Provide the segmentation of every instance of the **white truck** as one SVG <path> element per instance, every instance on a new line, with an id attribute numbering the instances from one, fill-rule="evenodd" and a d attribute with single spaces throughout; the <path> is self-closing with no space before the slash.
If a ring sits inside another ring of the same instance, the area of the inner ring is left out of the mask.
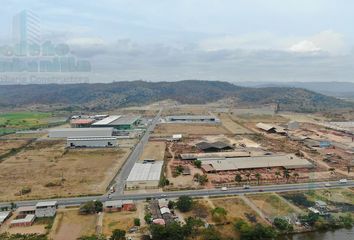
<path id="1" fill-rule="evenodd" d="M 339 183 L 344 184 L 348 183 L 347 182 L 347 179 L 341 179 L 340 178 Z"/>
<path id="2" fill-rule="evenodd" d="M 222 187 L 221 190 L 223 191 L 227 191 L 227 187 Z"/>

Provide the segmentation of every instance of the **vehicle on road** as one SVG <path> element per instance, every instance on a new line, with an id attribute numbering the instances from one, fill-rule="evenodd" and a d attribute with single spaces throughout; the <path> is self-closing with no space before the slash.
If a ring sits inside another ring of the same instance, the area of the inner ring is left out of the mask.
<path id="1" fill-rule="evenodd" d="M 265 191 L 262 189 L 257 190 L 260 192 L 261 192 Z"/>
<path id="2" fill-rule="evenodd" d="M 325 186 L 326 187 L 330 187 L 332 185 L 330 183 L 326 183 Z"/>
<path id="3" fill-rule="evenodd" d="M 167 195 L 165 194 L 161 194 L 161 197 L 167 197 Z"/>
<path id="4" fill-rule="evenodd" d="M 222 187 L 221 190 L 223 191 L 227 191 L 227 187 Z"/>
<path id="5" fill-rule="evenodd" d="M 243 189 L 250 189 L 250 185 L 243 185 Z"/>
<path id="6" fill-rule="evenodd" d="M 340 178 L 339 183 L 344 184 L 348 183 L 347 182 L 347 179 L 341 179 Z"/>

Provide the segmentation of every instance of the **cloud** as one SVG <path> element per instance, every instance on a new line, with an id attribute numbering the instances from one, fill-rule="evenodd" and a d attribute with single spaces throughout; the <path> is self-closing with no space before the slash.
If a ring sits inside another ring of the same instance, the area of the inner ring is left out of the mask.
<path id="1" fill-rule="evenodd" d="M 297 52 L 305 53 L 306 52 L 317 52 L 321 50 L 322 49 L 318 47 L 311 41 L 307 40 L 303 40 L 293 45 L 289 48 L 290 51 Z"/>

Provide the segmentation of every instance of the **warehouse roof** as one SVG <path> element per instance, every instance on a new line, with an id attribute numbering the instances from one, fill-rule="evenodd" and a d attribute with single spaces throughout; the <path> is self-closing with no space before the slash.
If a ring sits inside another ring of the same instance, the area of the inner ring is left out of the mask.
<path id="1" fill-rule="evenodd" d="M 242 169 L 263 168 L 278 167 L 283 167 L 288 169 L 299 168 L 311 168 L 314 166 L 310 162 L 305 159 L 300 158 L 293 155 L 272 155 L 270 156 L 244 157 L 239 158 L 217 159 L 212 159 L 203 161 L 203 165 L 208 164 L 210 165 L 217 171 L 237 170 Z"/>
<path id="2" fill-rule="evenodd" d="M 223 142 L 219 141 L 211 143 L 205 142 L 201 142 L 196 144 L 197 147 L 202 150 L 215 149 L 220 149 L 218 150 L 227 149 L 231 149 L 233 148 L 229 145 Z"/>
<path id="3" fill-rule="evenodd" d="M 55 206 L 57 205 L 57 201 L 47 201 L 45 202 L 38 202 L 36 205 L 36 207 L 44 207 L 51 206 Z"/>
<path id="4" fill-rule="evenodd" d="M 33 214 L 29 214 L 24 217 L 26 218 L 16 219 L 12 220 L 11 223 L 11 224 L 15 224 L 24 223 L 33 222 L 35 218 L 35 215 Z"/>
<path id="5" fill-rule="evenodd" d="M 211 115 L 174 115 L 172 116 L 167 116 L 168 119 L 183 120 L 193 120 L 210 119 L 216 119 L 216 117 Z"/>
<path id="6" fill-rule="evenodd" d="M 108 127 L 106 128 L 60 128 L 50 129 L 49 132 L 92 132 L 109 131 L 113 132 L 113 128 Z"/>
<path id="7" fill-rule="evenodd" d="M 24 212 L 35 211 L 36 207 L 37 206 L 24 206 L 17 208 L 17 211 L 20 212 Z"/>
<path id="8" fill-rule="evenodd" d="M 0 224 L 1 224 L 11 215 L 11 211 L 4 211 L 0 212 Z"/>
<path id="9" fill-rule="evenodd" d="M 107 201 L 103 203 L 103 206 L 106 207 L 114 207 L 121 208 L 123 204 L 123 201 L 121 200 L 117 200 L 113 201 Z"/>
<path id="10" fill-rule="evenodd" d="M 93 125 L 97 126 L 98 125 L 108 125 L 114 121 L 120 118 L 122 116 L 118 115 L 112 115 L 114 116 L 110 116 L 103 119 L 94 123 Z"/>
<path id="11" fill-rule="evenodd" d="M 261 123 L 257 123 L 256 126 L 261 129 L 265 131 L 269 131 L 273 129 L 275 130 L 277 128 L 274 126 L 269 124 Z"/>
<path id="12" fill-rule="evenodd" d="M 127 181 L 156 181 L 160 180 L 160 178 L 162 170 L 163 163 L 161 162 L 157 162 L 153 163 L 135 163 L 128 177 Z"/>
<path id="13" fill-rule="evenodd" d="M 108 140 L 117 140 L 117 137 L 68 137 L 67 140 L 70 141 L 91 141 Z"/>
<path id="14" fill-rule="evenodd" d="M 114 126 L 115 125 L 130 125 L 134 124 L 138 119 L 139 121 L 140 116 L 130 115 L 124 115 L 126 116 L 121 116 L 121 117 L 113 121 L 108 125 L 110 125 Z"/>
<path id="15" fill-rule="evenodd" d="M 238 157 L 246 157 L 250 156 L 250 152 L 248 151 L 244 151 L 240 150 L 242 151 L 221 152 L 209 153 L 190 153 L 180 154 L 180 157 L 184 160 L 192 160 L 202 158 L 214 158 L 223 157 L 227 158 Z M 258 153 L 261 151 L 257 152 Z"/>

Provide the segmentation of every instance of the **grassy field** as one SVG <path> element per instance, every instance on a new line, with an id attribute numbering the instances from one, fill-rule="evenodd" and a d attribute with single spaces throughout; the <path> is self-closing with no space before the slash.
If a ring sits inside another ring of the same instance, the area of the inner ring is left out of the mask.
<path id="1" fill-rule="evenodd" d="M 158 160 L 162 160 L 164 159 L 166 144 L 165 142 L 149 141 L 144 148 L 142 155 L 140 159 L 142 160 L 151 159 Z"/>
<path id="2" fill-rule="evenodd" d="M 221 114 L 217 116 L 219 117 L 221 121 L 223 126 L 232 133 L 235 134 L 247 134 L 252 133 L 252 132 L 240 125 L 233 120 L 232 120 L 228 114 L 221 113 Z"/>
<path id="3" fill-rule="evenodd" d="M 287 202 L 283 200 L 275 194 L 257 194 L 253 195 L 248 195 L 247 197 L 260 209 L 267 215 L 270 217 L 285 216 L 287 216 L 296 212 Z"/>
<path id="4" fill-rule="evenodd" d="M 174 134 L 181 134 L 185 136 L 188 135 L 211 135 L 226 134 L 230 134 L 230 132 L 220 125 L 212 124 L 175 124 L 168 123 L 166 124 L 158 124 L 153 133 L 154 136 L 171 136 Z"/>
<path id="5" fill-rule="evenodd" d="M 104 192 L 107 186 L 113 177 L 124 162 L 130 150 L 128 148 L 118 149 L 70 149 L 68 150 L 64 148 L 64 141 L 39 141 L 31 144 L 15 155 L 4 160 L 0 165 L 0 200 L 5 201 L 27 199 L 47 198 L 61 196 L 75 196 L 93 194 L 100 194 Z M 18 193 L 25 187 L 29 187 L 32 191 L 25 195 L 19 196 Z"/>
<path id="6" fill-rule="evenodd" d="M 111 235 L 113 230 L 117 229 L 121 229 L 127 231 L 132 227 L 134 226 L 134 218 L 138 218 L 139 217 L 138 213 L 136 211 L 132 212 L 122 212 L 108 213 L 104 213 L 103 222 L 103 234 L 107 236 Z"/>
<path id="7" fill-rule="evenodd" d="M 78 209 L 66 209 L 64 210 L 59 210 L 56 217 L 51 231 L 49 235 L 49 239 L 61 240 L 65 240 L 76 239 L 81 236 L 86 235 L 90 235 L 95 233 L 95 229 L 97 216 L 95 215 L 78 215 Z"/>
<path id="8" fill-rule="evenodd" d="M 0 140 L 1 141 L 0 148 L 0 156 L 9 152 L 10 151 L 14 151 L 14 150 L 22 147 L 28 143 L 28 140 Z"/>
<path id="9" fill-rule="evenodd" d="M 6 134 L 8 133 L 12 133 L 18 130 L 29 129 L 34 129 L 42 127 L 46 127 L 48 124 L 48 120 L 52 115 L 51 113 L 29 112 L 15 112 L 13 113 L 4 113 L 0 114 L 0 135 Z"/>

